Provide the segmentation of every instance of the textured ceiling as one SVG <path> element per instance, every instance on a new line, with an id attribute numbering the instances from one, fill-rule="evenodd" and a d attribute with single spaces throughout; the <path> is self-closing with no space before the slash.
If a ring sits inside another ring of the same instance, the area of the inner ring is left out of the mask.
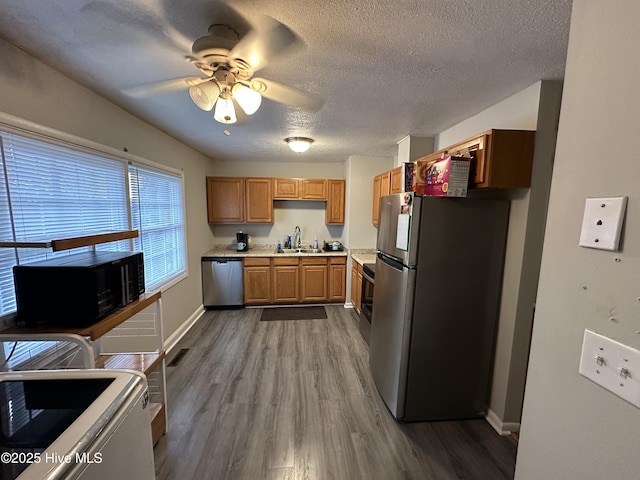
<path id="1" fill-rule="evenodd" d="M 396 155 L 397 141 L 408 135 L 433 135 L 540 80 L 563 78 L 570 17 L 571 1 L 558 0 L 271 0 L 191 0 L 108 0 L 20 1 L 0 0 L 0 36 L 128 111 L 212 158 L 239 160 L 342 162 L 350 155 Z M 190 53 L 191 41 L 206 34 L 211 23 L 231 24 L 242 36 L 247 32 L 255 14 L 265 14 L 286 25 L 302 39 L 305 46 L 272 58 L 256 75 L 320 96 L 325 101 L 320 111 L 312 112 L 264 99 L 258 112 L 226 127 L 195 106 L 185 89 L 138 99 L 125 93 L 128 88 L 201 73 L 183 58 Z M 288 151 L 283 138 L 298 135 L 315 138 L 313 148 L 303 155 Z"/>

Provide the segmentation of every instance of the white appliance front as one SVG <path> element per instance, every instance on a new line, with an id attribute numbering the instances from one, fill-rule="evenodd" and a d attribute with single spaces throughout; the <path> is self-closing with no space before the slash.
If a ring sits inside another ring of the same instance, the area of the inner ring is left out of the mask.
<path id="1" fill-rule="evenodd" d="M 0 436 L 1 477 L 20 480 L 47 479 L 86 479 L 97 480 L 118 478 L 155 479 L 155 474 L 146 378 L 140 372 L 107 370 L 63 370 L 4 373 L 0 375 L 0 412 L 2 432 Z"/>

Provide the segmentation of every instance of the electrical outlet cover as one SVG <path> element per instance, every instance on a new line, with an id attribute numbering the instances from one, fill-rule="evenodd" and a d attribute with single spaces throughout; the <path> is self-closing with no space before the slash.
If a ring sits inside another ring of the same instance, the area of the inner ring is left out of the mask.
<path id="1" fill-rule="evenodd" d="M 579 373 L 604 388 L 634 405 L 640 408 L 640 351 L 589 330 L 585 330 L 579 369 Z"/>
<path id="2" fill-rule="evenodd" d="M 579 245 L 584 247 L 614 251 L 618 250 L 619 246 L 620 237 L 627 201 L 627 196 L 622 197 L 600 198 L 588 198 L 586 201 L 582 226 Z"/>

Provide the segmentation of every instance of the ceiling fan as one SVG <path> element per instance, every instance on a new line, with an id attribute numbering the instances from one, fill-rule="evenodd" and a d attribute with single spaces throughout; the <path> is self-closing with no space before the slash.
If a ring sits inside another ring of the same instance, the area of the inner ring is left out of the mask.
<path id="1" fill-rule="evenodd" d="M 311 111 L 318 111 L 322 105 L 321 99 L 296 88 L 263 78 L 253 77 L 255 72 L 265 67 L 270 59 L 302 45 L 302 41 L 287 27 L 273 18 L 263 15 L 252 21 L 252 29 L 241 38 L 231 26 L 220 24 L 211 25 L 208 30 L 208 34 L 195 40 L 191 47 L 191 54 L 185 57 L 206 76 L 202 77 L 193 76 L 175 79 L 128 89 L 127 93 L 133 96 L 144 96 L 187 88 L 194 103 L 203 110 L 210 111 L 215 107 L 214 118 L 221 123 L 231 124 L 237 121 L 234 104 L 234 100 L 247 115 L 255 113 L 260 106 L 262 97 L 284 104 L 301 107 Z"/>

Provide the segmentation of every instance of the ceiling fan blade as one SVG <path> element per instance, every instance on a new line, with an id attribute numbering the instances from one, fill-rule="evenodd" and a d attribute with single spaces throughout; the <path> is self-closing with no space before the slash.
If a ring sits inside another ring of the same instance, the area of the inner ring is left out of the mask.
<path id="1" fill-rule="evenodd" d="M 297 46 L 299 47 L 303 45 L 302 41 L 296 34 L 283 24 L 268 16 L 261 15 L 251 21 L 252 28 L 234 47 L 228 56 L 232 59 L 241 59 L 248 63 L 254 72 L 264 68 L 267 64 L 269 60 L 280 54 Z"/>
<path id="2" fill-rule="evenodd" d="M 167 21 L 161 26 L 162 32 L 167 39 L 169 39 L 173 46 L 180 52 L 184 54 L 191 54 L 192 41 L 171 25 Z"/>
<path id="3" fill-rule="evenodd" d="M 277 102 L 289 105 L 301 107 L 314 112 L 319 110 L 323 104 L 323 100 L 318 97 L 289 86 L 263 78 L 254 78 L 250 80 L 251 88 L 258 92 L 264 97 Z"/>
<path id="4" fill-rule="evenodd" d="M 146 97 L 154 95 L 167 93 L 195 86 L 210 80 L 210 78 L 192 77 L 183 77 L 180 78 L 168 80 L 127 88 L 122 90 L 124 94 L 134 97 Z"/>

